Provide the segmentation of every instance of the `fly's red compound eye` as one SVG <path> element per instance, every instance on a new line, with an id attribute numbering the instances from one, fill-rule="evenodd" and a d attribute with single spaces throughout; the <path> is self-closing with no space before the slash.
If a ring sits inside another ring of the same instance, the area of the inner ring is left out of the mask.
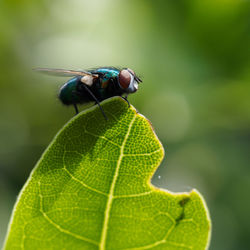
<path id="1" fill-rule="evenodd" d="M 124 89 L 127 89 L 129 87 L 131 80 L 131 75 L 128 70 L 124 70 L 126 69 L 122 70 L 121 70 L 118 77 L 120 86 Z"/>

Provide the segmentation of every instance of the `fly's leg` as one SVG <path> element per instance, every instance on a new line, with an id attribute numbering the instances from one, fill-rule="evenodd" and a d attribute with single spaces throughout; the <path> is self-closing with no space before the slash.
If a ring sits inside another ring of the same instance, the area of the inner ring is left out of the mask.
<path id="1" fill-rule="evenodd" d="M 128 95 L 126 93 L 125 97 L 121 96 L 128 104 L 128 107 L 130 107 L 130 104 L 127 98 L 128 98 Z"/>
<path id="2" fill-rule="evenodd" d="M 76 103 L 73 104 L 76 112 L 75 116 L 76 115 L 80 112 L 79 111 L 78 108 L 76 104 Z"/>
<path id="3" fill-rule="evenodd" d="M 73 103 L 73 105 L 75 109 L 76 114 L 75 114 L 76 116 L 79 112 L 78 108 L 76 103 Z M 76 91 L 72 91 L 72 95 L 76 96 L 75 97 L 79 96 L 79 92 Z"/>
<path id="4" fill-rule="evenodd" d="M 82 85 L 85 89 L 92 97 L 98 105 L 105 119 L 108 120 L 108 119 L 104 111 L 101 106 L 99 101 L 98 100 L 92 92 L 86 85 L 82 84 L 81 87 Z"/>

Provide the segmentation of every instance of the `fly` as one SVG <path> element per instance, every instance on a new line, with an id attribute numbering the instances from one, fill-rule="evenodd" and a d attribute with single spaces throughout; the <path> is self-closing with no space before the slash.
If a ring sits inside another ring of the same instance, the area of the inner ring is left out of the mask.
<path id="1" fill-rule="evenodd" d="M 60 69 L 38 68 L 34 70 L 51 75 L 71 77 L 60 89 L 58 96 L 61 102 L 65 105 L 73 105 L 77 114 L 79 113 L 77 105 L 87 103 L 94 101 L 99 107 L 105 119 L 107 120 L 107 117 L 105 113 L 100 104 L 100 102 L 108 98 L 115 96 L 120 96 L 127 101 L 129 105 L 130 105 L 127 99 L 128 94 L 135 93 L 138 89 L 138 84 L 142 81 L 135 73 L 132 69 L 128 68 L 119 69 L 114 67 L 101 67 L 89 71 L 79 70 L 80 71 Z"/>

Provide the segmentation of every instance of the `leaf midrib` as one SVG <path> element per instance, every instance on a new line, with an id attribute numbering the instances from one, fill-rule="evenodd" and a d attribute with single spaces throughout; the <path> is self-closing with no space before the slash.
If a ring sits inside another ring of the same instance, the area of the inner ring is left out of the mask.
<path id="1" fill-rule="evenodd" d="M 125 136 L 122 144 L 120 148 L 120 155 L 118 159 L 117 164 L 115 171 L 115 172 L 110 188 L 108 195 L 108 198 L 105 210 L 103 228 L 102 226 L 102 231 L 100 245 L 99 249 L 102 250 L 104 250 L 106 246 L 107 233 L 111 207 L 112 207 L 112 203 L 114 195 L 114 191 L 116 183 L 118 177 L 119 171 L 123 156 L 124 156 L 124 148 L 131 130 L 133 124 L 136 117 L 136 115 L 135 114 L 129 125 L 128 130 Z"/>

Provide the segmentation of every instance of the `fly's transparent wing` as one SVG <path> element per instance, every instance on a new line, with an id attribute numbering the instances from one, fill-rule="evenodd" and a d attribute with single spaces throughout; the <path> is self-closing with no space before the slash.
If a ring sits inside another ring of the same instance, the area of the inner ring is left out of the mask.
<path id="1" fill-rule="evenodd" d="M 91 75 L 92 76 L 96 76 L 87 71 L 79 70 L 71 70 L 59 69 L 41 68 L 35 68 L 34 71 L 40 72 L 48 75 L 59 76 L 69 77 L 76 76 L 87 76 Z"/>

